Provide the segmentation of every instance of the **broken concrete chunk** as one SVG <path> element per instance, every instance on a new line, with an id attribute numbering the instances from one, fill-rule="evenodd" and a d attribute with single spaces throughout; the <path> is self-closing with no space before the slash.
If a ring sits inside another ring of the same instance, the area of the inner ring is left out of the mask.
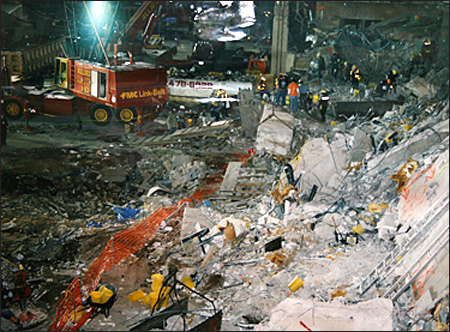
<path id="1" fill-rule="evenodd" d="M 361 161 L 365 156 L 367 152 L 372 150 L 372 146 L 370 138 L 366 133 L 357 127 L 355 127 L 353 134 L 352 147 L 348 154 L 348 163 Z"/>
<path id="2" fill-rule="evenodd" d="M 345 305 L 338 302 L 314 302 L 310 300 L 295 298 L 287 298 L 272 309 L 269 319 L 262 322 L 253 329 L 256 331 L 273 331 L 288 330 L 299 331 L 308 330 L 317 331 L 321 330 L 326 331 L 375 331 L 392 331 L 394 325 L 393 318 L 393 304 L 390 299 L 380 298 L 349 305 Z M 300 318 L 298 314 L 302 314 Z"/>
<path id="3" fill-rule="evenodd" d="M 314 228 L 314 232 L 317 243 L 328 242 L 334 242 L 335 238 L 335 230 L 336 228 L 332 225 L 325 223 L 321 222 L 323 223 L 318 223 Z"/>
<path id="4" fill-rule="evenodd" d="M 264 110 L 257 132 L 257 136 L 255 144 L 255 148 L 259 151 L 263 151 L 279 155 L 286 155 L 290 152 L 290 147 L 293 137 L 293 130 L 295 123 L 293 115 L 284 111 L 281 111 L 271 104 L 264 104 Z"/>
<path id="5" fill-rule="evenodd" d="M 386 241 L 388 241 L 392 240 L 396 233 L 398 224 L 398 217 L 397 213 L 389 211 L 386 211 L 383 216 L 377 223 L 376 227 L 378 231 L 378 237 Z"/>
<path id="6" fill-rule="evenodd" d="M 315 183 L 318 186 L 319 190 L 328 182 L 335 173 L 340 174 L 341 170 L 347 165 L 347 152 L 344 135 L 340 134 L 336 134 L 336 138 L 329 143 L 322 138 L 315 138 L 308 141 L 302 148 L 300 158 L 294 158 L 295 162 L 290 162 L 294 170 L 294 178 L 297 178 L 302 173 L 298 187 L 300 191 L 310 191 Z"/>

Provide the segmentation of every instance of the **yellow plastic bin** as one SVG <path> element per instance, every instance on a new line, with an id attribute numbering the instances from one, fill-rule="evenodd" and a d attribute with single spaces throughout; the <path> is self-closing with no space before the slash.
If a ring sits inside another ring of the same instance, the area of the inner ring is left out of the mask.
<path id="1" fill-rule="evenodd" d="M 363 233 L 364 231 L 363 227 L 359 224 L 357 224 L 352 230 L 359 235 Z"/>
<path id="2" fill-rule="evenodd" d="M 189 276 L 187 276 L 182 279 L 182 283 L 186 286 L 187 286 L 186 288 L 189 292 L 190 290 L 191 289 L 195 287 L 195 283 L 194 285 L 192 278 Z M 188 287 L 190 288 L 187 288 Z"/>
<path id="3" fill-rule="evenodd" d="M 142 303 L 145 305 L 150 305 L 150 294 L 145 295 L 142 299 Z"/>
<path id="4" fill-rule="evenodd" d="M 293 292 L 297 291 L 304 283 L 299 277 L 295 277 L 288 286 L 289 289 Z"/>
<path id="5" fill-rule="evenodd" d="M 94 291 L 92 292 L 91 293 L 91 302 L 94 303 L 99 303 L 100 305 L 101 301 L 102 293 L 99 291 Z"/>
<path id="6" fill-rule="evenodd" d="M 151 292 L 149 295 L 149 299 L 150 309 L 155 309 L 155 307 L 158 297 L 158 293 L 156 292 Z"/>
<path id="7" fill-rule="evenodd" d="M 107 302 L 113 295 L 114 294 L 113 291 L 106 287 L 102 286 L 101 287 L 100 289 L 101 293 L 101 303 L 103 304 Z"/>
<path id="8" fill-rule="evenodd" d="M 151 277 L 153 281 L 152 287 L 152 291 L 155 292 L 159 292 L 160 289 L 164 279 L 164 276 L 158 273 L 157 274 L 153 274 Z"/>
<path id="9" fill-rule="evenodd" d="M 140 289 L 128 295 L 129 298 L 131 302 L 134 302 L 142 299 L 145 295 L 145 294 L 142 289 Z"/>

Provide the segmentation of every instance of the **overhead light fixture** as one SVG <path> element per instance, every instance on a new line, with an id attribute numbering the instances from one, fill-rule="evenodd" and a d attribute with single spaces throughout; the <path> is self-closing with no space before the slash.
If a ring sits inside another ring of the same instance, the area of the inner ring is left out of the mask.
<path id="1" fill-rule="evenodd" d="M 91 10 L 93 16 L 96 21 L 101 21 L 102 18 L 105 13 L 104 12 L 104 6 L 106 2 L 107 1 L 92 1 L 92 5 Z"/>

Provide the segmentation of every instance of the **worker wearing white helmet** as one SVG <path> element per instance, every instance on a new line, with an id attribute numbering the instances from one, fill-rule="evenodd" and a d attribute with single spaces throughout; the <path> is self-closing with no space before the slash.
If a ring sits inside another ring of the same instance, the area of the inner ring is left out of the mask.
<path id="1" fill-rule="evenodd" d="M 263 101 L 264 104 L 269 98 L 270 96 L 270 93 L 267 84 L 266 79 L 263 75 L 261 78 L 261 81 L 257 88 L 258 94 L 259 92 L 260 97 Z"/>
<path id="2" fill-rule="evenodd" d="M 323 122 L 325 122 L 325 116 L 328 104 L 330 98 L 326 90 L 321 90 L 320 94 L 319 103 L 319 110 L 321 115 L 322 121 Z"/>

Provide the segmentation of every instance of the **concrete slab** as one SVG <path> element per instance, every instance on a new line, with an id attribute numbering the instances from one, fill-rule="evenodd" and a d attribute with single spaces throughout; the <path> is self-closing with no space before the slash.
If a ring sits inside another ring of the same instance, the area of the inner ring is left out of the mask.
<path id="1" fill-rule="evenodd" d="M 392 331 L 394 326 L 393 321 L 393 305 L 391 300 L 379 298 L 351 305 L 346 305 L 337 301 L 329 302 L 316 302 L 309 300 L 294 298 L 288 298 L 273 308 L 268 321 L 263 322 L 254 328 L 255 331 L 364 331 Z"/>
<path id="2" fill-rule="evenodd" d="M 220 190 L 223 191 L 233 191 L 238 180 L 239 174 L 242 164 L 242 162 L 229 162 L 222 184 Z"/>
<path id="3" fill-rule="evenodd" d="M 258 151 L 264 151 L 279 155 L 287 155 L 290 150 L 290 146 L 292 141 L 295 122 L 294 116 L 286 111 L 282 111 L 278 108 L 271 104 L 265 104 L 263 114 L 261 118 L 260 124 L 257 130 L 257 136 L 255 146 Z"/>
<path id="4" fill-rule="evenodd" d="M 291 164 L 294 170 L 294 179 L 302 175 L 297 186 L 300 191 L 309 192 L 315 183 L 320 190 L 335 174 L 340 174 L 342 170 L 347 164 L 347 152 L 344 135 L 340 134 L 336 134 L 335 139 L 329 143 L 322 138 L 315 138 L 308 141 L 302 149 L 300 158 L 295 157 Z M 287 182 L 287 178 L 282 180 Z"/>

